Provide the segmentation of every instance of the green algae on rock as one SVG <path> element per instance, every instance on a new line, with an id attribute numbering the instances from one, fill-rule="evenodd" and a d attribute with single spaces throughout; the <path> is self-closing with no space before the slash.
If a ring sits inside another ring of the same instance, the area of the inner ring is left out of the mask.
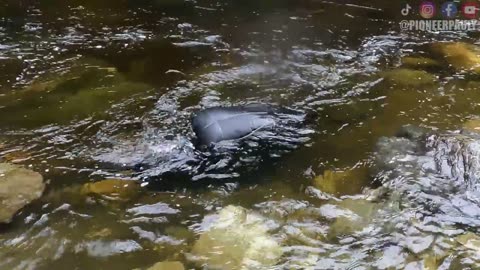
<path id="1" fill-rule="evenodd" d="M 45 187 L 42 176 L 38 173 L 24 168 L 20 166 L 13 165 L 5 163 L 0 163 L 0 219 L 0 223 L 9 223 L 17 212 L 25 206 L 42 195 Z"/>
<path id="2" fill-rule="evenodd" d="M 477 46 L 461 42 L 443 42 L 441 43 L 437 43 L 431 44 L 431 49 L 433 53 L 441 57 L 451 66 L 458 71 L 468 71 L 480 74 L 480 48 Z"/>
<path id="3" fill-rule="evenodd" d="M 10 117 L 1 119 L 0 121 L 9 124 L 35 126 L 51 123 L 64 123 L 77 118 L 83 118 L 95 115 L 102 115 L 117 102 L 129 97 L 133 94 L 152 89 L 148 84 L 129 81 L 121 74 L 101 61 L 86 59 L 82 59 L 66 73 L 47 78 L 33 83 L 22 90 L 11 93 L 0 98 L 0 113 L 10 115 Z"/>
<path id="4" fill-rule="evenodd" d="M 31 159 L 31 154 L 25 151 L 21 150 L 12 150 L 14 151 L 9 151 L 6 153 L 0 156 L 2 159 L 9 163 L 20 163 L 25 161 Z M 0 151 L 1 149 L 1 144 L 0 146 Z"/>
<path id="5" fill-rule="evenodd" d="M 406 56 L 401 59 L 401 66 L 405 68 L 420 69 L 424 69 L 437 68 L 441 67 L 441 64 L 437 61 L 433 59 L 420 56 Z"/>
<path id="6" fill-rule="evenodd" d="M 359 194 L 366 185 L 369 177 L 368 168 L 361 167 L 345 171 L 336 171 L 328 170 L 324 171 L 323 175 L 316 177 L 313 182 L 314 186 L 322 191 L 336 196 L 349 195 Z"/>
<path id="7" fill-rule="evenodd" d="M 165 234 L 169 236 L 171 236 L 177 239 L 194 239 L 195 236 L 193 232 L 188 229 L 187 227 L 179 226 L 169 226 L 165 228 Z"/>
<path id="8" fill-rule="evenodd" d="M 147 270 L 184 270 L 185 268 L 181 262 L 175 261 L 167 261 L 163 262 L 159 262 L 148 268 Z"/>
<path id="9" fill-rule="evenodd" d="M 323 114 L 330 119 L 336 122 L 347 123 L 356 121 L 360 121 L 368 119 L 378 111 L 381 109 L 377 104 L 373 104 L 368 102 L 363 101 L 359 99 L 360 100 L 355 100 L 346 104 L 328 106 L 323 109 Z"/>
<path id="10" fill-rule="evenodd" d="M 108 237 L 108 236 L 112 235 L 112 230 L 109 228 L 104 228 L 102 229 L 97 231 L 93 231 L 87 234 L 86 233 L 86 238 L 89 239 L 95 239 Z"/>
<path id="11" fill-rule="evenodd" d="M 463 125 L 462 128 L 463 131 L 466 131 L 480 133 L 480 119 L 478 118 L 475 118 L 467 120 Z"/>
<path id="12" fill-rule="evenodd" d="M 434 270 L 438 269 L 442 262 L 448 255 L 449 254 L 441 255 L 435 254 L 432 252 L 430 252 L 422 256 L 422 262 L 423 269 L 428 270 Z"/>
<path id="13" fill-rule="evenodd" d="M 403 68 L 395 69 L 383 72 L 380 74 L 384 79 L 387 83 L 400 86 L 417 87 L 423 86 L 434 85 L 437 80 L 434 75 L 422 70 L 418 70 Z"/>
<path id="14" fill-rule="evenodd" d="M 92 183 L 88 183 L 84 184 L 80 192 L 85 195 L 91 194 L 104 195 L 122 198 L 122 199 L 126 199 L 139 193 L 140 189 L 140 185 L 136 181 L 132 180 L 118 179 L 108 179 Z"/>
<path id="15" fill-rule="evenodd" d="M 467 232 L 467 233 L 460 235 L 455 238 L 457 242 L 464 246 L 466 248 L 472 250 L 476 252 L 480 252 L 480 236 L 476 235 L 476 234 L 471 232 Z"/>
<path id="16" fill-rule="evenodd" d="M 192 259 L 202 265 L 208 265 L 208 269 L 224 269 L 241 270 L 254 269 L 264 269 L 276 264 L 283 252 L 279 243 L 268 233 L 268 229 L 265 218 L 260 215 L 238 206 L 234 206 L 230 205 L 221 210 L 216 217 L 217 219 L 208 230 L 201 234 L 200 238 L 195 243 L 192 250 Z"/>

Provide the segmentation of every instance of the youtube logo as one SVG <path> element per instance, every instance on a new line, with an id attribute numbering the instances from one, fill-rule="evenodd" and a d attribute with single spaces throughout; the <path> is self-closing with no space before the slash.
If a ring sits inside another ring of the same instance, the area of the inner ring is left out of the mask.
<path id="1" fill-rule="evenodd" d="M 464 17 L 468 19 L 476 19 L 478 14 L 479 6 L 477 2 L 467 2 L 463 4 L 461 10 L 463 14 Z"/>

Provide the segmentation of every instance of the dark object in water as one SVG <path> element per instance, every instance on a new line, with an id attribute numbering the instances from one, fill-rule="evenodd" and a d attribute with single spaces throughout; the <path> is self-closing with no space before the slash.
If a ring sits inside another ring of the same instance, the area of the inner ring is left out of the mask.
<path id="1" fill-rule="evenodd" d="M 197 113 L 192 120 L 192 127 L 201 145 L 207 145 L 226 140 L 239 139 L 248 136 L 261 129 L 271 128 L 276 125 L 275 110 L 273 107 L 266 105 L 248 105 L 244 106 L 224 107 L 215 107 L 206 109 Z"/>
<path id="2" fill-rule="evenodd" d="M 243 182 L 252 180 L 256 181 L 258 177 L 250 177 L 252 173 L 257 173 L 259 167 L 267 171 L 274 167 L 277 159 L 290 152 L 302 145 L 306 145 L 314 131 L 309 128 L 309 122 L 317 115 L 307 112 L 278 106 L 262 105 L 244 105 L 246 106 L 218 107 L 201 110 L 193 117 L 192 122 L 193 129 L 197 135 L 196 142 L 192 143 L 188 134 L 177 134 L 177 136 L 158 136 L 155 130 L 145 134 L 139 142 L 132 144 L 129 140 L 125 145 L 117 144 L 113 149 L 106 149 L 94 158 L 96 163 L 101 162 L 116 170 L 128 168 L 135 171 L 134 177 L 150 182 L 153 189 L 162 190 L 172 190 L 182 187 L 204 186 L 208 183 L 216 183 L 238 178 Z M 215 143 L 225 140 L 234 140 L 242 139 L 225 143 Z"/>

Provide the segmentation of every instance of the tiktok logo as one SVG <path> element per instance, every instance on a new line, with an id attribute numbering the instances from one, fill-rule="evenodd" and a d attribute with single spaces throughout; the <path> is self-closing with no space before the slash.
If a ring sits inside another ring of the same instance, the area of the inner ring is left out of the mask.
<path id="1" fill-rule="evenodd" d="M 401 10 L 401 14 L 404 16 L 408 16 L 412 7 L 407 3 L 405 7 Z"/>

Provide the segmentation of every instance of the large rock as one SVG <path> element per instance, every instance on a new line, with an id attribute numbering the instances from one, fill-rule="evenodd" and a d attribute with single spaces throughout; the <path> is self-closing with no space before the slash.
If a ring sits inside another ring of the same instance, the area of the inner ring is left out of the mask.
<path id="1" fill-rule="evenodd" d="M 266 220 L 262 216 L 237 206 L 227 206 L 218 213 L 218 215 L 206 217 L 204 223 L 210 223 L 214 219 L 212 224 L 200 237 L 194 245 L 192 252 L 192 259 L 197 261 L 200 265 L 207 266 L 208 269 L 265 269 L 275 264 L 282 254 L 282 248 L 277 242 L 268 232 L 269 228 L 266 225 Z"/>
<path id="2" fill-rule="evenodd" d="M 19 166 L 4 163 L 0 163 L 0 223 L 9 223 L 14 215 L 21 209 L 32 201 L 39 198 L 43 193 L 45 186 L 42 176 L 38 173 Z"/>
<path id="3" fill-rule="evenodd" d="M 475 73 L 480 73 L 480 48 L 473 45 L 461 42 L 450 42 L 446 43 L 436 43 L 431 45 L 432 52 L 445 59 L 447 63 L 455 69 L 459 71 L 465 70 L 467 71 L 471 71 Z"/>

